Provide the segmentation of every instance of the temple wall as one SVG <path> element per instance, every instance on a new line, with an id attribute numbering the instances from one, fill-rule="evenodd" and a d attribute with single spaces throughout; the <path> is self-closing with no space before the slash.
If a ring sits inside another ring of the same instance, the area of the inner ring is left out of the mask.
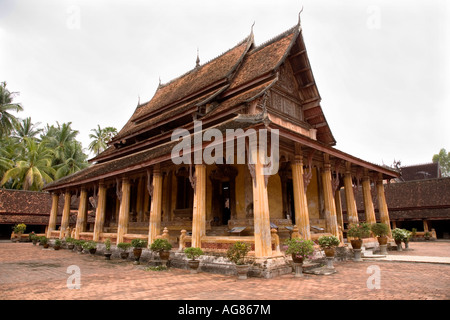
<path id="1" fill-rule="evenodd" d="M 277 174 L 270 176 L 268 182 L 268 188 L 269 210 L 271 219 L 284 219 L 283 212 L 282 189 L 280 176 Z"/>
<path id="2" fill-rule="evenodd" d="M 213 219 L 212 204 L 212 181 L 207 177 L 210 177 L 211 171 L 216 169 L 216 165 L 208 165 L 206 168 L 206 177 L 207 175 L 206 182 L 206 221 L 210 221 Z"/>
<path id="3" fill-rule="evenodd" d="M 239 164 L 234 166 L 234 167 L 238 169 L 238 174 L 235 179 L 235 188 L 236 210 L 236 215 L 237 219 L 245 219 L 246 217 L 246 194 L 245 181 L 246 171 L 248 171 L 247 165 Z"/>
<path id="4" fill-rule="evenodd" d="M 320 217 L 320 208 L 319 189 L 318 180 L 317 169 L 313 167 L 313 174 L 310 182 L 307 188 L 307 193 L 306 191 L 308 206 L 308 210 L 310 219 L 319 219 Z"/>
<path id="5" fill-rule="evenodd" d="M 170 214 L 170 219 L 168 220 L 173 220 L 173 211 L 176 207 L 177 195 L 177 178 L 174 171 L 172 175 L 172 191 L 171 189 L 172 195 L 171 199 Z M 167 191 L 170 192 L 170 191 L 171 190 Z"/>

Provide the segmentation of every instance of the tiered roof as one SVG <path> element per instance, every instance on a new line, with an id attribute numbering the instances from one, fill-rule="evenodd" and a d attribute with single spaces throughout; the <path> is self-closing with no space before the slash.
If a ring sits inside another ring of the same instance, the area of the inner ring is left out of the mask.
<path id="1" fill-rule="evenodd" d="M 108 149 L 89 161 L 93 163 L 89 168 L 47 185 L 46 190 L 54 190 L 64 186 L 69 186 L 138 170 L 150 165 L 169 159 L 172 148 L 177 142 L 171 142 L 171 134 L 175 128 L 184 128 L 193 131 L 193 119 L 203 120 L 203 128 L 216 127 L 222 130 L 234 127 L 245 128 L 258 122 L 263 123 L 262 119 L 256 115 L 256 120 L 242 120 L 241 114 L 245 113 L 247 104 L 262 96 L 279 81 L 280 68 L 285 62 L 289 64 L 296 82 L 297 96 L 301 100 L 305 126 L 317 129 L 317 140 L 312 142 L 320 145 L 327 150 L 336 144 L 320 105 L 320 98 L 307 56 L 299 21 L 297 25 L 259 46 L 254 43 L 253 30 L 249 36 L 232 48 L 218 57 L 202 65 L 198 65 L 190 71 L 164 85 L 160 84 L 153 98 L 148 102 L 138 105 L 134 113 L 124 126 L 112 140 Z"/>

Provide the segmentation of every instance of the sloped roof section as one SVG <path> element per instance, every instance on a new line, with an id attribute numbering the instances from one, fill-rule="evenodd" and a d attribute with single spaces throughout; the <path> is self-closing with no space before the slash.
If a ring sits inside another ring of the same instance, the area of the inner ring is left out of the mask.
<path id="1" fill-rule="evenodd" d="M 191 96 L 220 83 L 228 78 L 234 72 L 253 41 L 253 37 L 250 36 L 233 48 L 229 50 L 220 56 L 203 65 L 199 66 L 178 78 L 166 84 L 160 86 L 152 99 L 141 107 L 137 109 L 131 120 L 138 122 L 157 111 L 163 111 L 167 107 L 177 102 L 185 100 Z"/>

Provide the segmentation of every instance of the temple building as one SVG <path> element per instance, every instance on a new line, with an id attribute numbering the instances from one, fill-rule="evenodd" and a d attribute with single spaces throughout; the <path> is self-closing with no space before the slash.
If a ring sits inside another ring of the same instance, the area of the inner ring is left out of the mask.
<path id="1" fill-rule="evenodd" d="M 398 177 L 398 173 L 392 169 L 376 165 L 336 149 L 336 143 L 321 107 L 321 100 L 310 65 L 299 20 L 297 25 L 261 45 L 254 44 L 253 29 L 249 36 L 221 55 L 202 65 L 198 60 L 195 68 L 168 83 L 159 85 L 152 99 L 137 106 L 132 116 L 110 143 L 106 150 L 91 160 L 90 167 L 47 185 L 44 189 L 51 193 L 55 207 L 61 196 L 66 200 L 60 225 L 56 224 L 57 211 L 52 209 L 48 227 L 48 237 L 61 238 L 69 234 L 77 238 L 104 241 L 107 237 L 118 243 L 140 238 L 152 241 L 164 234 L 176 247 L 189 246 L 201 247 L 205 251 L 222 251 L 235 241 L 245 241 L 252 246 L 251 254 L 258 261 L 273 261 L 284 258 L 279 243 L 292 235 L 314 240 L 325 233 L 342 237 L 343 226 L 340 189 L 345 188 L 349 222 L 358 222 L 358 215 L 353 188 L 361 182 L 364 192 L 365 220 L 372 223 L 376 221 L 371 193 L 376 191 L 379 211 L 379 220 L 389 225 L 389 215 L 384 193 L 384 181 Z M 74 194 L 80 198 L 76 224 L 71 226 L 68 219 L 70 199 Z M 90 205 L 95 212 L 95 223 L 92 231 L 86 230 L 86 214 Z M 214 163 L 196 159 L 197 154 L 210 154 L 214 144 Z M 174 149 L 177 155 L 192 161 L 181 163 L 174 161 Z M 256 132 L 259 143 L 249 142 L 249 132 Z M 172 139 L 176 130 L 184 133 L 183 139 Z M 263 132 L 267 133 L 267 147 L 263 147 Z M 238 150 L 245 150 L 244 162 L 237 161 L 242 158 Z M 269 173 L 265 169 L 271 166 L 277 169 Z M 217 133 L 222 133 L 223 139 L 221 145 Z M 265 158 L 271 158 L 271 163 L 263 162 Z M 180 148 L 181 140 L 188 141 Z M 229 155 L 230 146 L 235 153 Z"/>

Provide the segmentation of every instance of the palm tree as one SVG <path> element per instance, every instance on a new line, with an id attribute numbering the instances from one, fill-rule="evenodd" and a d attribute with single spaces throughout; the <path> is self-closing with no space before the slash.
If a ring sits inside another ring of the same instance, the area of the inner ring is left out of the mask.
<path id="1" fill-rule="evenodd" d="M 6 87 L 6 82 L 1 82 L 0 85 L 0 137 L 6 136 L 10 134 L 18 120 L 15 116 L 13 116 L 10 112 L 14 111 L 16 112 L 23 111 L 23 107 L 18 103 L 13 103 L 14 96 L 18 93 L 8 91 Z"/>
<path id="2" fill-rule="evenodd" d="M 14 167 L 6 171 L 0 183 L 1 187 L 7 183 L 11 183 L 13 189 L 18 189 L 38 191 L 47 183 L 53 181 L 52 177 L 55 173 L 55 169 L 51 167 L 53 155 L 52 150 L 48 148 L 42 143 L 38 143 L 33 139 L 25 138 L 25 150 L 15 163 Z"/>
<path id="3" fill-rule="evenodd" d="M 71 122 L 65 123 L 61 125 L 57 122 L 57 127 L 48 125 L 44 130 L 44 134 L 42 136 L 41 134 L 42 142 L 49 148 L 53 150 L 55 158 L 54 157 L 53 165 L 58 165 L 64 162 L 65 158 L 65 150 L 72 141 L 76 141 L 75 138 L 78 135 L 79 131 L 71 129 Z"/>
<path id="4" fill-rule="evenodd" d="M 83 153 L 81 143 L 77 141 L 72 141 L 66 145 L 64 158 L 64 162 L 53 167 L 56 169 L 55 176 L 55 181 L 63 177 L 74 173 L 78 171 L 87 167 L 88 166 L 87 159 L 87 155 Z"/>
<path id="5" fill-rule="evenodd" d="M 97 129 L 91 129 L 94 133 L 89 135 L 89 139 L 93 139 L 89 145 L 88 149 L 96 155 L 100 154 L 103 151 L 107 148 L 107 145 L 114 135 L 117 134 L 117 129 L 113 127 L 106 127 L 103 129 L 98 125 Z"/>
<path id="6" fill-rule="evenodd" d="M 13 137 L 17 139 L 19 142 L 23 143 L 25 138 L 31 138 L 36 139 L 36 136 L 44 130 L 36 127 L 41 123 L 33 124 L 31 121 L 31 117 L 27 117 L 27 118 L 17 122 L 15 126 L 15 129 L 13 133 Z"/>

